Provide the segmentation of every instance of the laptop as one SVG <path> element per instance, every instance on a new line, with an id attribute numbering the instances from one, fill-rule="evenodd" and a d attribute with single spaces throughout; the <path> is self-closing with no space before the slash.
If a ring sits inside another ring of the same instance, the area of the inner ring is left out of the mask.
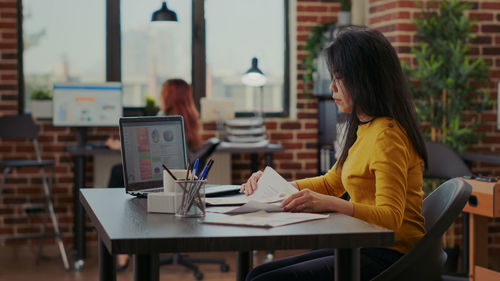
<path id="1" fill-rule="evenodd" d="M 187 169 L 188 164 L 187 147 L 185 139 L 184 125 L 183 116 L 178 116 L 170 115 L 168 116 L 138 117 L 121 117 L 119 120 L 119 126 L 121 145 L 121 154 L 124 173 L 124 181 L 126 193 L 140 197 L 146 197 L 149 192 L 163 192 L 163 169 L 162 164 L 164 164 L 170 169 Z M 220 196 L 239 192 L 240 185 L 206 185 L 206 196 Z"/>

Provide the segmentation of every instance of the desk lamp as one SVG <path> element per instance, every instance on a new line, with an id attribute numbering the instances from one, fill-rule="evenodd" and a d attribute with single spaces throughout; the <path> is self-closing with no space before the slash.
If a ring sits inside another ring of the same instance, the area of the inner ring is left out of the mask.
<path id="1" fill-rule="evenodd" d="M 266 83 L 267 82 L 267 78 L 265 77 L 263 72 L 258 68 L 258 60 L 255 56 L 252 59 L 252 64 L 250 69 L 245 72 L 241 79 L 242 83 L 248 86 L 256 87 L 260 87 L 260 105 L 259 110 L 258 110 L 256 115 L 259 117 L 263 117 L 263 87 Z"/>
<path id="2" fill-rule="evenodd" d="M 175 12 L 167 8 L 166 1 L 163 1 L 161 8 L 153 13 L 152 16 L 151 21 L 177 21 L 177 16 Z"/>

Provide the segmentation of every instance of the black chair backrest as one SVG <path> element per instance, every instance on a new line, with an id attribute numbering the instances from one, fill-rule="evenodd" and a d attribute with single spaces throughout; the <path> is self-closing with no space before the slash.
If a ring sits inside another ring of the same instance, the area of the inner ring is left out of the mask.
<path id="1" fill-rule="evenodd" d="M 458 216 L 467 202 L 472 191 L 472 187 L 464 181 L 459 179 L 451 179 L 441 185 L 423 200 L 422 213 L 425 219 L 425 224 L 426 234 L 413 248 L 395 263 L 383 272 L 371 280 L 373 281 L 388 280 L 403 280 L 408 281 L 427 280 L 431 281 L 436 280 L 441 280 L 441 276 L 446 260 L 446 254 L 442 248 L 442 236 L 452 223 Z"/>
<path id="2" fill-rule="evenodd" d="M 220 143 L 221 141 L 217 138 L 214 137 L 209 139 L 194 153 L 192 161 L 191 159 L 190 162 L 193 166 L 195 159 L 199 159 L 199 166 L 203 168 L 207 162 L 207 161 L 211 155 L 215 150 Z"/>
<path id="3" fill-rule="evenodd" d="M 14 138 L 31 139 L 35 139 L 38 137 L 37 132 L 37 128 L 35 123 L 30 115 L 8 115 L 0 117 L 0 138 Z"/>
<path id="4" fill-rule="evenodd" d="M 428 169 L 424 171 L 424 177 L 429 178 L 449 179 L 457 177 L 467 176 L 471 176 L 472 173 L 463 160 L 456 152 L 446 145 L 441 143 L 430 141 L 425 141 L 428 157 Z"/>

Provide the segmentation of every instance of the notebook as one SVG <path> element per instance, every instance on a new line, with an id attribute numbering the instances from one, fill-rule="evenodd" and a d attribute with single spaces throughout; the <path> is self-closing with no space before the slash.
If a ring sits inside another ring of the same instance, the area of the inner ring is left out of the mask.
<path id="1" fill-rule="evenodd" d="M 124 179 L 125 189 L 128 194 L 141 197 L 146 197 L 149 192 L 159 192 L 163 191 L 163 169 L 162 164 L 164 164 L 170 169 L 186 169 L 188 161 L 187 154 L 187 147 L 185 139 L 184 124 L 183 117 L 170 115 L 168 116 L 138 117 L 122 117 L 119 121 L 119 125 L 121 144 L 121 154 L 124 173 Z M 206 185 L 206 192 L 207 196 L 218 196 L 238 192 L 241 187 L 237 185 Z"/>

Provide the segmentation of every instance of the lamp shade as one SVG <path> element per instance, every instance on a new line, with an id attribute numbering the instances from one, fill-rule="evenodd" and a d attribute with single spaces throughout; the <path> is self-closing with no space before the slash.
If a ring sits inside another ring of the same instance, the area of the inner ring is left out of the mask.
<path id="1" fill-rule="evenodd" d="M 241 80 L 245 85 L 250 86 L 254 86 L 254 87 L 266 85 L 267 79 L 264 75 L 264 74 L 258 67 L 258 59 L 254 57 L 253 59 L 252 57 L 252 63 L 251 68 L 247 71 L 245 73 L 242 77 Z"/>
<path id="2" fill-rule="evenodd" d="M 160 9 L 154 12 L 153 12 L 152 16 L 151 21 L 177 21 L 177 16 L 175 12 L 171 10 L 168 9 L 165 1 L 164 0 Z"/>

